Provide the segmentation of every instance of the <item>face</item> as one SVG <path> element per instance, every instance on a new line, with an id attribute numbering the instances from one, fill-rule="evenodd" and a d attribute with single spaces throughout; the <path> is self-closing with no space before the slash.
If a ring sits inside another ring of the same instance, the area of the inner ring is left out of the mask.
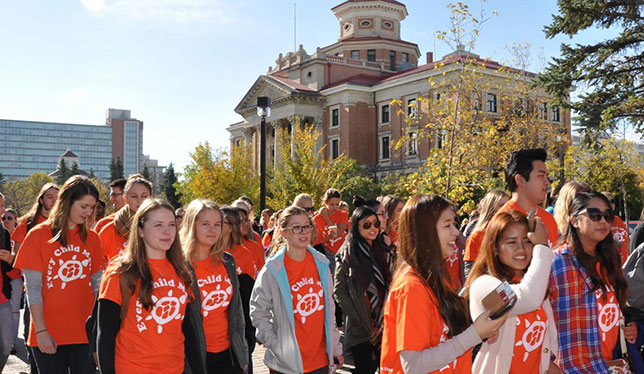
<path id="1" fill-rule="evenodd" d="M 222 225 L 221 234 L 224 238 L 228 238 L 230 235 L 232 231 L 232 229 L 231 224 L 224 218 L 226 217 L 222 217 Z"/>
<path id="2" fill-rule="evenodd" d="M 380 222 L 377 216 L 372 215 L 362 219 L 358 221 L 358 229 L 360 236 L 366 240 L 370 244 L 376 239 L 379 233 L 380 229 L 375 225 Z"/>
<path id="3" fill-rule="evenodd" d="M 536 160 L 532 162 L 533 169 L 529 176 L 529 181 L 525 181 L 522 177 L 518 177 L 523 181 L 524 193 L 536 204 L 540 204 L 545 200 L 550 184 L 548 177 L 548 171 L 544 161 Z"/>
<path id="4" fill-rule="evenodd" d="M 103 217 L 105 213 L 105 207 L 99 204 L 97 204 L 96 209 L 96 216 L 99 217 Z"/>
<path id="5" fill-rule="evenodd" d="M 271 216 L 268 212 L 263 212 L 262 215 L 261 219 L 263 224 L 264 223 L 267 224 L 270 219 L 270 215 Z"/>
<path id="6" fill-rule="evenodd" d="M 84 224 L 92 214 L 97 204 L 97 200 L 91 195 L 86 195 L 72 203 L 68 219 L 68 228 L 73 229 L 80 225 Z"/>
<path id="7" fill-rule="evenodd" d="M 306 212 L 309 217 L 313 217 L 314 214 L 314 210 L 313 201 L 306 199 L 302 199 L 300 204 L 299 206 L 306 211 Z"/>
<path id="8" fill-rule="evenodd" d="M 166 251 L 170 249 L 175 239 L 177 231 L 174 212 L 164 208 L 158 208 L 147 213 L 145 222 L 142 229 L 140 229 L 139 234 L 143 239 L 149 257 L 154 258 L 158 258 L 160 254 L 164 255 Z"/>
<path id="9" fill-rule="evenodd" d="M 325 206 L 326 205 L 329 212 L 329 214 L 333 214 L 338 210 L 340 202 L 341 201 L 340 198 L 331 198 L 325 202 Z"/>
<path id="10" fill-rule="evenodd" d="M 110 187 L 110 193 L 109 198 L 113 208 L 115 211 L 120 209 L 121 208 L 125 205 L 125 200 L 123 196 L 123 189 L 119 187 Z"/>
<path id="11" fill-rule="evenodd" d="M 456 246 L 456 240 L 459 234 L 459 230 L 457 229 L 456 216 L 453 210 L 448 208 L 441 213 L 437 222 L 437 231 L 440 243 L 442 253 L 444 258 L 451 256 Z"/>
<path id="12" fill-rule="evenodd" d="M 495 208 L 495 213 L 497 212 L 510 200 L 509 197 L 506 196 L 508 195 L 501 197 L 501 198 L 497 204 L 497 205 Z"/>
<path id="13" fill-rule="evenodd" d="M 44 195 L 41 199 L 41 203 L 43 204 L 43 208 L 46 212 L 48 215 L 48 213 L 53 207 L 58 197 L 59 190 L 55 189 L 56 188 L 51 188 L 46 191 Z"/>
<path id="14" fill-rule="evenodd" d="M 250 220 L 244 211 L 240 211 L 241 224 L 240 227 L 241 234 L 244 236 L 248 235 L 249 233 L 252 229 L 252 225 Z"/>
<path id="15" fill-rule="evenodd" d="M 379 219 L 380 223 L 380 230 L 384 230 L 386 228 L 388 220 L 388 216 L 386 211 L 383 205 L 379 204 L 376 211 L 378 219 Z"/>
<path id="16" fill-rule="evenodd" d="M 396 206 L 391 217 L 389 217 L 389 219 L 391 223 L 394 227 L 398 226 L 400 214 L 404 206 L 403 202 L 399 202 Z"/>
<path id="17" fill-rule="evenodd" d="M 523 271 L 528 267 L 532 259 L 533 245 L 527 236 L 528 230 L 525 224 L 514 223 L 507 226 L 503 232 L 497 246 L 497 254 L 499 261 L 509 267 L 517 278 L 521 279 L 523 275 Z"/>
<path id="18" fill-rule="evenodd" d="M 303 249 L 311 242 L 312 228 L 309 217 L 303 214 L 291 216 L 286 223 L 286 227 L 282 228 L 280 232 L 287 242 L 287 245 L 291 248 Z"/>
<path id="19" fill-rule="evenodd" d="M 139 183 L 134 183 L 130 188 L 125 197 L 127 203 L 134 214 L 145 200 L 151 197 L 150 191 L 145 184 Z"/>
<path id="20" fill-rule="evenodd" d="M 2 222 L 5 228 L 10 231 L 10 233 L 14 230 L 17 225 L 17 216 L 9 212 L 5 211 L 2 216 Z"/>
<path id="21" fill-rule="evenodd" d="M 222 218 L 220 213 L 214 210 L 208 209 L 198 214 L 194 225 L 195 235 L 197 243 L 203 246 L 212 247 L 217 241 L 221 235 L 222 231 Z"/>
<path id="22" fill-rule="evenodd" d="M 602 217 L 598 222 L 594 222 L 589 217 L 587 212 L 571 218 L 571 224 L 578 229 L 578 232 L 581 238 L 587 242 L 598 243 L 607 237 L 610 233 L 611 224 L 607 222 L 605 218 Z M 608 211 L 609 207 L 601 198 L 592 198 L 588 203 L 587 208 L 594 208 L 598 209 L 602 212 Z"/>

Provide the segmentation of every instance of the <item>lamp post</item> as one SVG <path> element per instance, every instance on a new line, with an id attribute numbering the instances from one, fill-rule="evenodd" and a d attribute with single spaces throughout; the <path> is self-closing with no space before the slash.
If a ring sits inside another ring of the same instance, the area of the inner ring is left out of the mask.
<path id="1" fill-rule="evenodd" d="M 270 97 L 257 97 L 257 113 L 261 120 L 260 145 L 260 212 L 264 210 L 266 206 L 266 117 L 270 116 Z"/>

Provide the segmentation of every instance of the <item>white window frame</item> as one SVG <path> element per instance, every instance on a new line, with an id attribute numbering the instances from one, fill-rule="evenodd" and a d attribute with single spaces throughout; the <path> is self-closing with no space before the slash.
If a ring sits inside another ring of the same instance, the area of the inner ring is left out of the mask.
<path id="1" fill-rule="evenodd" d="M 389 132 L 384 132 L 379 134 L 379 153 L 378 158 L 379 156 L 379 161 L 383 162 L 390 161 L 391 159 L 391 131 L 387 131 Z M 387 150 L 389 155 L 388 154 L 389 157 L 384 158 L 384 153 L 385 147 L 384 149 L 383 139 L 385 138 L 389 138 L 388 143 L 389 145 Z"/>
<path id="2" fill-rule="evenodd" d="M 329 129 L 339 128 L 340 127 L 341 117 L 340 105 L 338 104 L 339 105 L 330 106 L 329 109 Z M 338 111 L 338 120 L 337 125 L 333 126 L 333 113 L 334 109 Z"/>
<path id="3" fill-rule="evenodd" d="M 379 104 L 378 109 L 378 114 L 379 124 L 382 125 L 387 125 L 391 123 L 391 106 L 389 101 Z M 385 122 L 383 119 L 383 109 L 386 105 L 389 109 L 388 110 L 388 120 Z"/>
<path id="4" fill-rule="evenodd" d="M 328 137 L 329 151 L 329 160 L 333 160 L 337 158 L 342 154 L 341 149 L 341 139 L 340 135 L 334 135 Z M 333 142 L 336 141 L 337 139 L 338 145 L 338 155 L 334 158 L 333 151 Z"/>
<path id="5" fill-rule="evenodd" d="M 406 112 L 407 118 L 412 119 L 417 119 L 418 117 L 418 111 L 419 107 L 418 100 L 418 96 L 413 96 L 415 97 L 410 97 L 405 99 L 406 107 Z M 416 105 L 412 108 L 410 107 L 410 103 L 413 101 Z"/>
<path id="6" fill-rule="evenodd" d="M 552 115 L 551 120 L 554 122 L 561 122 L 561 110 L 560 106 L 556 105 L 553 105 L 551 108 Z M 555 114 L 556 112 L 556 116 Z"/>
<path id="7" fill-rule="evenodd" d="M 360 50 L 351 50 L 351 59 L 356 60 L 360 60 Z M 354 55 L 354 52 L 357 52 L 357 59 Z"/>
<path id="8" fill-rule="evenodd" d="M 419 155 L 418 131 L 417 128 L 411 128 L 406 131 L 407 135 L 406 146 L 405 152 L 406 158 L 417 158 Z M 412 148 L 415 152 L 411 154 Z M 410 148 L 411 144 L 415 145 Z"/>
<path id="9" fill-rule="evenodd" d="M 498 109 L 498 96 L 497 92 L 486 92 L 486 97 L 485 112 L 490 113 L 498 114 L 499 110 Z M 494 110 L 490 110 L 490 107 L 489 102 L 490 104 L 489 97 L 490 95 L 494 95 Z"/>

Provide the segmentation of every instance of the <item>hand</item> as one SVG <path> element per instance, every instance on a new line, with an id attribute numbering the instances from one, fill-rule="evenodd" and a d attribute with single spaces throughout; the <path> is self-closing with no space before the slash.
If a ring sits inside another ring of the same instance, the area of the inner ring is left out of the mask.
<path id="1" fill-rule="evenodd" d="M 535 245 L 539 245 L 539 244 L 548 246 L 548 241 L 547 239 L 548 231 L 544 223 L 540 217 L 535 216 L 534 218 L 533 216 L 535 227 L 534 231 L 528 233 L 527 235 L 531 242 Z"/>
<path id="2" fill-rule="evenodd" d="M 338 369 L 342 368 L 344 364 L 344 360 L 343 355 L 339 355 L 334 357 L 338 362 L 337 367 Z"/>
<path id="3" fill-rule="evenodd" d="M 51 335 L 46 330 L 37 334 L 38 347 L 42 353 L 49 354 L 55 354 L 57 349 L 57 345 L 55 341 Z"/>
<path id="4" fill-rule="evenodd" d="M 244 372 L 242 373 L 247 373 L 248 371 L 248 364 L 245 364 L 242 371 Z"/>
<path id="5" fill-rule="evenodd" d="M 626 325 L 622 325 L 621 327 L 624 332 L 624 337 L 627 342 L 631 344 L 635 344 L 637 337 L 637 326 L 634 322 L 630 322 Z"/>
<path id="6" fill-rule="evenodd" d="M 498 334 L 499 329 L 507 319 L 508 315 L 507 313 L 503 316 L 497 319 L 493 320 L 489 318 L 492 312 L 487 310 L 475 320 L 473 324 L 478 334 L 482 340 L 486 339 L 493 338 Z"/>
<path id="7" fill-rule="evenodd" d="M 14 258 L 10 251 L 4 249 L 0 249 L 0 260 L 4 261 L 12 265 Z"/>

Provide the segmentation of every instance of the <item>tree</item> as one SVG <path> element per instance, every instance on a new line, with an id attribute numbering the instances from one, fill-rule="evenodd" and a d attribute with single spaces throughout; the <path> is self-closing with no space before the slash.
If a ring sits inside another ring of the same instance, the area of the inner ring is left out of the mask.
<path id="1" fill-rule="evenodd" d="M 228 204 L 244 194 L 257 202 L 259 196 L 259 179 L 257 171 L 252 165 L 252 155 L 249 148 L 240 146 L 232 148 L 231 152 L 222 150 L 213 152 L 208 142 L 197 146 L 194 152 L 190 154 L 191 162 L 184 170 L 183 180 L 179 185 L 183 203 L 186 204 L 196 198 L 205 198 L 213 200 L 220 204 Z"/>
<path id="2" fill-rule="evenodd" d="M 66 164 L 65 160 L 62 157 L 59 162 L 57 170 L 58 174 L 56 178 L 56 183 L 60 185 L 64 184 L 64 182 L 73 174 L 70 174 L 70 170 Z"/>
<path id="3" fill-rule="evenodd" d="M 88 178 L 93 179 L 97 179 L 96 174 L 95 176 L 95 172 L 93 168 L 90 168 L 89 175 L 88 173 Z"/>
<path id="4" fill-rule="evenodd" d="M 561 44 L 561 56 L 552 59 L 544 73 L 539 76 L 539 81 L 549 93 L 556 95 L 561 103 L 569 106 L 578 114 L 577 123 L 584 131 L 586 144 L 592 145 L 604 130 L 612 131 L 622 122 L 626 122 L 641 133 L 644 129 L 644 54 L 640 53 L 644 45 L 644 5 L 643 1 L 598 0 L 574 1 L 570 0 L 558 0 L 559 12 L 553 15 L 553 22 L 544 29 L 547 38 L 551 38 L 563 34 L 571 38 L 583 31 L 594 28 L 611 29 L 602 35 L 615 35 L 591 44 Z M 583 93 L 579 95 L 578 100 L 568 103 L 568 97 L 573 88 L 579 88 Z"/>
<path id="5" fill-rule="evenodd" d="M 143 177 L 147 180 L 151 180 L 151 176 L 148 168 L 145 164 L 142 173 Z"/>
<path id="6" fill-rule="evenodd" d="M 4 185 L 7 181 L 2 173 L 0 173 L 0 191 L 2 191 Z"/>
<path id="7" fill-rule="evenodd" d="M 24 179 L 13 180 L 5 184 L 3 190 L 6 200 L 6 206 L 17 210 L 20 215 L 24 214 L 28 211 L 35 201 L 41 188 L 44 184 L 54 182 L 54 180 L 45 173 L 35 173 Z"/>
<path id="8" fill-rule="evenodd" d="M 71 176 L 82 174 L 81 169 L 80 171 L 79 165 L 75 162 L 73 162 L 72 166 L 69 173 L 70 173 L 70 177 Z"/>
<path id="9" fill-rule="evenodd" d="M 177 194 L 177 191 L 175 186 L 178 182 L 178 180 L 174 170 L 173 164 L 171 162 L 164 173 L 163 190 L 162 194 L 166 201 L 167 201 L 176 209 L 182 206 L 180 199 L 180 195 Z"/>
<path id="10" fill-rule="evenodd" d="M 110 174 L 110 180 L 112 181 L 120 178 L 124 178 L 124 174 L 123 165 L 119 156 L 118 158 L 118 155 L 116 161 L 112 159 L 109 166 Z"/>
<path id="11" fill-rule="evenodd" d="M 275 209 L 279 209 L 289 206 L 297 195 L 301 193 L 307 193 L 311 195 L 316 203 L 321 201 L 325 191 L 331 187 L 341 190 L 347 185 L 347 181 L 358 173 L 356 160 L 349 159 L 343 154 L 336 159 L 330 160 L 324 157 L 325 146 L 316 150 L 317 139 L 322 135 L 313 125 L 304 124 L 302 127 L 296 118 L 295 131 L 291 136 L 284 128 L 278 130 L 278 151 L 282 159 L 276 166 L 274 170 L 274 177 L 268 182 L 268 189 L 270 193 L 268 197 L 268 205 Z"/>

